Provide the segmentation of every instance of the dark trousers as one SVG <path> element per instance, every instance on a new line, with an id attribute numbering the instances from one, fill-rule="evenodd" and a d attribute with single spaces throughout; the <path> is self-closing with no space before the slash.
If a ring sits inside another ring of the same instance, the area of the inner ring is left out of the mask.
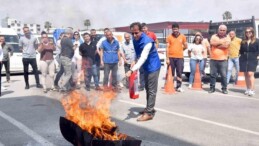
<path id="1" fill-rule="evenodd" d="M 204 64 L 203 69 L 201 73 L 201 79 L 203 80 L 206 76 L 205 70 L 207 61 L 207 58 L 203 58 Z"/>
<path id="2" fill-rule="evenodd" d="M 144 88 L 145 86 L 145 81 L 144 77 L 145 79 L 144 75 L 145 76 L 143 67 L 140 67 L 139 72 L 139 76 L 140 82 L 139 80 L 140 84 L 140 88 Z"/>
<path id="3" fill-rule="evenodd" d="M 219 73 L 220 77 L 221 75 L 221 80 L 222 90 L 226 90 L 227 88 L 227 75 L 228 65 L 228 61 L 226 60 L 219 61 L 217 60 L 210 60 L 210 88 L 215 88 L 216 79 Z"/>
<path id="4" fill-rule="evenodd" d="M 169 58 L 170 64 L 172 71 L 172 75 L 174 78 L 175 72 L 176 70 L 177 80 L 177 84 L 176 88 L 180 88 L 182 84 L 182 76 L 184 65 L 184 59 L 182 58 Z"/>
<path id="5" fill-rule="evenodd" d="M 124 69 L 126 74 L 130 69 L 131 65 L 132 64 L 124 64 Z M 126 78 L 126 87 L 129 88 L 129 78 Z"/>
<path id="6" fill-rule="evenodd" d="M 1 81 L 2 73 L 0 71 L 0 97 L 1 95 L 1 90 L 2 86 Z M 0 66 L 2 69 L 2 62 L 0 62 Z"/>
<path id="7" fill-rule="evenodd" d="M 100 84 L 100 65 L 97 64 L 96 67 L 97 65 L 97 71 L 98 81 Z"/>
<path id="8" fill-rule="evenodd" d="M 107 87 L 109 78 L 110 71 L 112 74 L 112 83 L 111 83 L 114 88 L 118 87 L 117 86 L 117 75 L 118 67 L 118 63 L 105 63 L 104 66 L 104 71 L 103 86 L 106 87 Z"/>
<path id="9" fill-rule="evenodd" d="M 58 86 L 58 83 L 60 79 L 64 72 L 64 68 L 63 65 L 60 64 L 60 68 L 57 74 L 56 75 L 54 82 L 54 85 L 57 86 Z"/>
<path id="10" fill-rule="evenodd" d="M 4 65 L 6 73 L 6 80 L 9 81 L 10 81 L 10 60 L 6 60 L 8 61 L 2 61 L 1 70 L 2 72 L 2 65 Z"/>
<path id="11" fill-rule="evenodd" d="M 160 69 L 152 73 L 145 73 L 144 78 L 145 82 L 146 96 L 147 103 L 145 111 L 147 113 L 150 115 L 154 115 L 155 113 L 154 106 L 155 106 L 157 90 L 158 86 L 158 79 L 160 71 Z"/>
<path id="12" fill-rule="evenodd" d="M 25 84 L 28 85 L 29 85 L 29 64 L 30 64 L 33 70 L 34 76 L 35 76 L 36 84 L 40 84 L 39 77 L 39 75 L 37 65 L 36 58 L 24 58 L 22 59 L 24 70 L 24 74 Z"/>

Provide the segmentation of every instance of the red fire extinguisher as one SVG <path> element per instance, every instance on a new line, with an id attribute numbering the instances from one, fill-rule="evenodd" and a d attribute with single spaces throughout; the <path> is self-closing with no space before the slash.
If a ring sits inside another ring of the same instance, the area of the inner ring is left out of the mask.
<path id="1" fill-rule="evenodd" d="M 131 99 L 135 99 L 139 98 L 138 85 L 138 71 L 134 71 L 129 78 L 129 91 L 130 97 Z"/>

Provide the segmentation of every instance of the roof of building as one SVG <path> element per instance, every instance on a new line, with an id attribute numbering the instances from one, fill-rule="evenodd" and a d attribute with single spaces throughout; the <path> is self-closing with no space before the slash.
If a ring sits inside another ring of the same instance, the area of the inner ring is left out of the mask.
<path id="1" fill-rule="evenodd" d="M 152 31 L 157 30 L 170 29 L 173 23 L 178 23 L 181 30 L 182 29 L 208 29 L 210 23 L 208 22 L 184 22 L 170 21 L 167 21 L 163 22 L 151 23 L 147 24 L 147 25 L 149 29 L 150 30 Z M 126 26 L 122 27 L 115 27 L 115 30 L 118 31 L 124 31 L 128 32 L 130 31 L 129 26 Z"/>

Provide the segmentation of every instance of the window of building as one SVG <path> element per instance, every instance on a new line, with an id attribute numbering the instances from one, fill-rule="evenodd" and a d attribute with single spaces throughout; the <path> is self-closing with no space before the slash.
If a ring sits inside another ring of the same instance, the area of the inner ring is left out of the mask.
<path id="1" fill-rule="evenodd" d="M 33 24 L 30 24 L 30 27 L 33 27 Z"/>

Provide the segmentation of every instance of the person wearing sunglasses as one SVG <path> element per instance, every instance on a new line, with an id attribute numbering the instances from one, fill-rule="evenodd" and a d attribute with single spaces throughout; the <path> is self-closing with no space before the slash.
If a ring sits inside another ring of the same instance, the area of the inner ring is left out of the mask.
<path id="1" fill-rule="evenodd" d="M 72 68 L 73 76 L 72 74 L 73 81 L 76 85 L 76 88 L 80 88 L 81 75 L 83 75 L 83 70 L 81 69 L 82 63 L 82 57 L 79 52 L 79 46 L 84 42 L 80 39 L 80 35 L 78 31 L 75 31 L 73 37 L 73 43 L 75 51 L 74 50 L 74 55 L 72 59 Z"/>
<path id="2" fill-rule="evenodd" d="M 225 25 L 220 25 L 218 29 L 218 33 L 213 35 L 211 38 L 210 42 L 211 46 L 211 50 L 210 59 L 211 57 L 210 64 L 210 88 L 209 93 L 214 93 L 215 91 L 216 77 L 217 79 L 217 77 L 219 73 L 221 78 L 222 92 L 224 94 L 228 94 L 227 87 L 227 79 L 228 59 L 228 49 L 230 45 L 231 40 L 229 36 L 227 34 L 227 26 Z"/>
<path id="3" fill-rule="evenodd" d="M 201 79 L 203 84 L 205 81 L 206 75 L 205 71 L 206 65 L 207 62 L 210 49 L 210 44 L 207 38 L 204 38 L 204 37 L 201 32 L 200 33 L 199 31 L 195 33 L 195 36 L 199 35 L 200 37 L 201 35 L 202 41 L 203 42 L 201 42 L 204 48 L 203 57 L 203 59 L 204 65 L 202 69 L 203 69 L 201 73 Z"/>
<path id="4" fill-rule="evenodd" d="M 246 86 L 247 88 L 244 94 L 246 95 L 253 96 L 255 95 L 255 82 L 254 73 L 258 64 L 259 46 L 259 40 L 257 39 L 256 38 L 254 30 L 252 27 L 248 27 L 245 31 L 244 38 L 241 43 L 240 52 L 239 63 L 240 61 L 240 72 L 244 72 L 245 76 Z"/>
<path id="5" fill-rule="evenodd" d="M 144 76 L 147 104 L 147 105 L 143 112 L 139 112 L 142 114 L 138 117 L 137 121 L 143 121 L 152 120 L 155 114 L 155 110 L 154 108 L 155 104 L 158 85 L 158 79 L 160 71 L 161 65 L 161 63 L 156 49 L 154 40 L 153 40 L 147 36 L 143 31 L 142 33 L 142 27 L 140 23 L 139 22 L 135 22 L 130 25 L 130 29 L 132 33 L 133 38 L 133 43 L 135 51 L 136 56 L 135 61 L 137 61 L 136 63 L 126 74 L 127 77 L 130 77 L 133 72 L 136 71 L 142 67 L 143 67 L 144 71 Z"/>
<path id="6" fill-rule="evenodd" d="M 203 55 L 205 51 L 205 49 L 203 45 L 202 44 L 202 37 L 200 35 L 196 35 L 194 39 L 192 44 L 189 46 L 188 50 L 188 54 L 190 58 L 190 67 L 191 71 L 189 79 L 189 84 L 188 88 L 190 89 L 192 88 L 193 80 L 194 82 L 194 77 L 196 70 L 196 64 L 199 64 L 200 73 L 202 73 L 204 65 L 204 62 Z"/>

